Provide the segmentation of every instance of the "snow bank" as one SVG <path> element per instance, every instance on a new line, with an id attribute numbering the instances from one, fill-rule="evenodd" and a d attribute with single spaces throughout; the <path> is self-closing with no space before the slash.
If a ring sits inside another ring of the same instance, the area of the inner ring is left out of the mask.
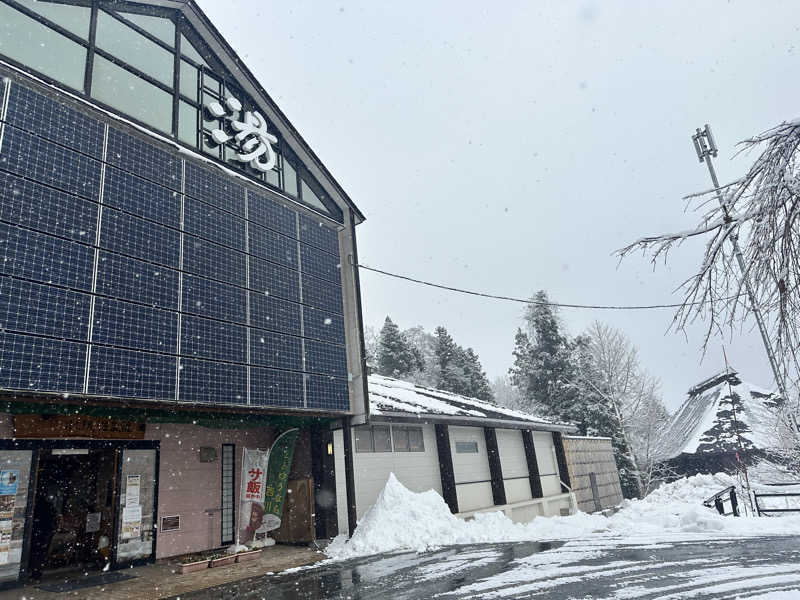
<path id="1" fill-rule="evenodd" d="M 403 486 L 392 473 L 373 507 L 364 515 L 351 539 L 339 535 L 326 550 L 329 557 L 336 559 L 406 550 L 423 552 L 440 546 L 479 543 L 580 539 L 599 537 L 641 542 L 642 536 L 652 540 L 665 535 L 672 539 L 683 534 L 718 537 L 800 534 L 800 517 L 766 518 L 744 517 L 740 518 L 724 517 L 701 505 L 703 500 L 735 482 L 729 475 L 722 473 L 714 475 L 698 475 L 663 486 L 642 500 L 626 501 L 619 512 L 610 517 L 580 513 L 566 517 L 539 517 L 527 524 L 514 523 L 500 512 L 477 513 L 471 521 L 465 521 L 453 515 L 440 495 L 432 490 L 416 494 Z"/>

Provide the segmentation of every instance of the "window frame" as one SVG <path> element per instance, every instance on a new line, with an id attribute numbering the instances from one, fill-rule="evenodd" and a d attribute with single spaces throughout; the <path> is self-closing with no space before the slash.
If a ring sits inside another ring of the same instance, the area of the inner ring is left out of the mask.
<path id="1" fill-rule="evenodd" d="M 392 430 L 393 452 L 402 453 L 425 453 L 424 434 L 422 426 L 400 425 L 392 425 Z M 412 432 L 419 433 L 420 446 L 416 449 L 412 449 L 412 442 L 411 438 Z M 405 443 L 403 447 L 398 447 L 398 438 L 404 439 L 400 436 L 404 436 Z M 397 435 L 400 431 L 403 434 Z"/>
<path id="2" fill-rule="evenodd" d="M 206 72 L 221 80 L 225 89 L 231 89 L 251 101 L 248 95 L 239 90 L 235 78 L 216 57 L 178 9 L 156 6 L 143 6 L 125 2 L 107 6 L 100 0 L 62 0 L 63 4 L 91 8 L 88 40 L 83 38 L 55 22 L 14 0 L 0 0 L 7 5 L 86 49 L 83 89 L 72 88 L 33 68 L 8 57 L 2 57 L 23 70 L 30 72 L 61 89 L 66 89 L 105 109 L 122 114 L 133 122 L 161 136 L 166 135 L 176 143 L 231 167 L 223 149 L 218 157 L 204 150 L 202 99 L 186 97 L 180 91 L 180 61 L 184 60 L 198 70 L 200 81 L 198 87 L 202 94 L 202 74 Z M 168 133 L 92 96 L 95 53 L 133 75 L 171 95 L 172 99 L 171 127 Z M 295 202 L 340 224 L 344 222 L 343 211 L 330 197 L 302 161 L 298 160 L 271 119 L 270 130 L 278 139 L 277 150 L 279 166 L 276 170 L 277 184 L 268 180 L 266 174 L 256 173 L 237 163 L 235 167 L 245 176 Z M 100 10 L 173 55 L 173 76 L 171 85 L 167 85 L 96 45 L 98 15 Z M 168 19 L 175 25 L 175 40 L 172 46 L 131 20 L 125 18 L 125 12 Z M 181 140 L 179 131 L 180 99 L 198 109 L 198 128 L 197 143 L 193 145 Z M 297 190 L 294 194 L 286 190 L 283 166 L 286 152 L 296 175 Z M 184 37 L 208 64 L 202 64 L 182 52 L 181 43 Z M 325 210 L 301 198 L 303 181 L 312 190 Z"/>
<path id="3" fill-rule="evenodd" d="M 473 440 L 454 440 L 455 450 L 456 454 L 479 454 L 480 452 L 479 446 L 477 441 Z M 469 449 L 465 449 L 468 447 Z"/>

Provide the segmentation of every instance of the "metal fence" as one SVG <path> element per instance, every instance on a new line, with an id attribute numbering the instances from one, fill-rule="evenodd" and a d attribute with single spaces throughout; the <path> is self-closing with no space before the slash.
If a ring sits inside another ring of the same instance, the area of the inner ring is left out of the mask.
<path id="1" fill-rule="evenodd" d="M 800 513 L 800 493 L 761 493 L 755 492 L 753 494 L 756 511 L 759 516 L 771 516 L 782 513 Z"/>
<path id="2" fill-rule="evenodd" d="M 703 505 L 710 508 L 715 508 L 719 514 L 726 516 L 731 516 L 740 517 L 737 493 L 734 486 L 730 486 L 712 496 L 704 501 Z M 728 511 L 727 507 L 731 508 Z"/>

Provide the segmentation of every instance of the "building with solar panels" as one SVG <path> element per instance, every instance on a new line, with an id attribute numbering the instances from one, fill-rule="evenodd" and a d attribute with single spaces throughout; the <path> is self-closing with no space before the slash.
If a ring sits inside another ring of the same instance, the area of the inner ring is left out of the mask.
<path id="1" fill-rule="evenodd" d="M 235 541 L 242 448 L 268 448 L 280 432 L 299 427 L 283 524 L 273 535 L 278 541 L 296 542 L 334 536 L 338 529 L 331 429 L 364 421 L 367 414 L 355 229 L 364 217 L 193 0 L 106 2 L 95 0 L 0 0 L 0 442 L 0 582 L 15 583 L 38 570 L 51 571 L 111 563 L 112 568 L 225 546 Z M 347 446 L 341 450 L 349 465 L 348 490 L 352 490 L 352 457 Z"/>

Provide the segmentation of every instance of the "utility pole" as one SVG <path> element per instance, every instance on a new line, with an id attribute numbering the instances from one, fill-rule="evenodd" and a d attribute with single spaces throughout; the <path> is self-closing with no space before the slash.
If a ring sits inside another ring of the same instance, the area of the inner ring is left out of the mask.
<path id="1" fill-rule="evenodd" d="M 781 374 L 769 339 L 767 330 L 751 284 L 742 252 L 739 245 L 737 229 L 733 228 L 729 236 L 731 240 L 735 256 L 741 272 L 747 294 L 755 317 L 774 377 L 784 404 L 788 403 L 789 399 L 784 380 Z M 718 201 L 723 210 L 725 222 L 728 228 L 732 228 L 730 215 L 728 207 L 723 198 L 715 170 L 711 158 L 717 156 L 718 152 L 710 127 L 707 123 L 702 131 L 698 127 L 692 139 L 699 161 L 706 163 Z M 787 420 L 790 427 L 796 435 L 800 432 L 794 415 L 789 412 Z"/>

